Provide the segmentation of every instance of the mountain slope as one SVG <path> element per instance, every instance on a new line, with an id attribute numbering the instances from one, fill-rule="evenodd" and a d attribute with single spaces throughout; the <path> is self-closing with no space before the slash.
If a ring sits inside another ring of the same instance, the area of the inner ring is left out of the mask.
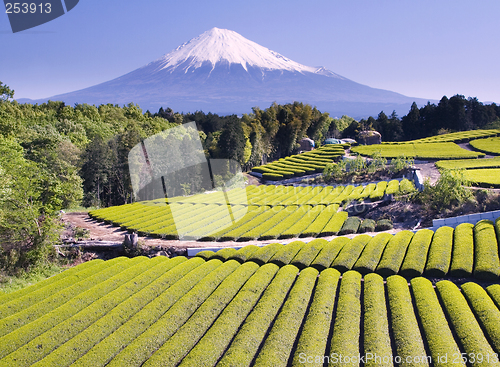
<path id="1" fill-rule="evenodd" d="M 312 67 L 300 64 L 245 38 L 233 31 L 213 28 L 147 65 L 113 80 L 81 90 L 51 97 L 50 100 L 62 100 L 68 104 L 81 103 L 99 104 L 103 103 L 124 104 L 131 102 L 137 103 L 144 109 L 155 111 L 160 107 L 171 107 L 176 111 L 193 112 L 197 110 L 219 113 L 248 113 L 254 105 L 265 109 L 274 101 L 281 103 L 299 101 L 317 106 L 320 110 L 329 112 L 334 115 L 364 116 L 378 114 L 382 109 L 389 112 L 395 110 L 401 114 L 406 114 L 413 101 L 422 104 L 428 101 L 407 97 L 397 93 L 373 88 L 359 84 L 323 68 Z"/>

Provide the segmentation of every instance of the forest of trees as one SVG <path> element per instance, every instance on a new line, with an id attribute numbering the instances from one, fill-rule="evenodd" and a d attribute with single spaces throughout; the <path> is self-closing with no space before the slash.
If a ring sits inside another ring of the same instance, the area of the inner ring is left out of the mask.
<path id="1" fill-rule="evenodd" d="M 500 105 L 493 104 L 484 104 L 478 101 L 477 98 L 470 98 L 466 99 L 463 95 L 456 95 L 450 98 L 443 96 L 437 105 L 429 103 L 419 109 L 415 102 L 412 105 L 407 115 L 399 119 L 394 111 L 389 117 L 382 111 L 376 118 L 370 117 L 365 120 L 360 120 L 358 124 L 354 124 L 349 133 L 357 129 L 373 129 L 381 133 L 384 141 L 397 141 L 418 139 L 448 132 L 474 130 L 472 129 L 500 128 Z"/>
<path id="2" fill-rule="evenodd" d="M 10 87 L 0 84 L 0 268 L 16 267 L 34 263 L 47 255 L 47 245 L 57 237 L 58 230 L 56 218 L 60 210 L 77 206 L 112 206 L 130 202 L 134 199 L 127 158 L 131 149 L 146 138 L 183 123 L 196 121 L 206 158 L 223 158 L 235 160 L 245 169 L 295 153 L 302 138 L 308 137 L 320 143 L 327 137 L 354 137 L 359 130 L 373 128 L 381 132 L 384 140 L 396 140 L 420 138 L 446 130 L 451 131 L 499 126 L 500 108 L 494 104 L 484 105 L 475 99 L 466 99 L 462 96 L 444 97 L 437 105 L 429 104 L 419 109 L 414 103 L 407 115 L 400 119 L 394 112 L 388 117 L 383 111 L 375 118 L 357 121 L 347 116 L 335 119 L 309 105 L 297 102 L 283 105 L 275 103 L 263 110 L 255 106 L 249 114 L 224 116 L 201 112 L 181 114 L 167 108 L 154 113 L 142 111 L 135 103 L 124 106 L 105 104 L 98 106 L 83 104 L 68 106 L 61 102 L 50 101 L 41 105 L 21 104 L 12 99 L 14 94 Z"/>

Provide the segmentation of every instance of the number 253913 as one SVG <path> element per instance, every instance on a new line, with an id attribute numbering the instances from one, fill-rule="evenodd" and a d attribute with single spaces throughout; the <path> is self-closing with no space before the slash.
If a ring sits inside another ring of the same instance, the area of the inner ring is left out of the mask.
<path id="1" fill-rule="evenodd" d="M 6 3 L 6 14 L 25 14 L 32 13 L 30 14 L 41 13 L 47 13 L 45 14 L 51 13 L 52 9 L 51 8 L 51 3 Z"/>

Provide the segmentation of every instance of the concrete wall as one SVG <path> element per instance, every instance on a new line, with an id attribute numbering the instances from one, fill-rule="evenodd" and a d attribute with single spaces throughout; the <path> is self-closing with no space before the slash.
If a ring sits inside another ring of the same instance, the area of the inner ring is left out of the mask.
<path id="1" fill-rule="evenodd" d="M 472 214 L 449 218 L 439 219 L 433 220 L 433 227 L 438 228 L 444 226 L 456 227 L 458 225 L 462 223 L 470 223 L 475 224 L 481 220 L 486 219 L 494 221 L 496 218 L 500 217 L 500 210 L 496 210 L 498 211 L 493 211 L 489 212 Z"/>

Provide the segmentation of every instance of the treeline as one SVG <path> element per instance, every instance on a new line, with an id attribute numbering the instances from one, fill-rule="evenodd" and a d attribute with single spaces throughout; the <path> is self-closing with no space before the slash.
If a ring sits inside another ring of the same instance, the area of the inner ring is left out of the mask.
<path id="1" fill-rule="evenodd" d="M 376 118 L 372 117 L 358 122 L 349 127 L 348 133 L 353 134 L 357 131 L 365 129 L 373 129 L 380 132 L 384 141 L 397 141 L 418 139 L 450 132 L 492 128 L 500 128 L 500 106 L 495 104 L 483 104 L 475 98 L 466 98 L 462 95 L 456 95 L 450 98 L 443 97 L 437 105 L 429 103 L 420 108 L 414 102 L 408 113 L 400 119 L 394 111 L 389 117 L 382 111 Z"/>
<path id="2" fill-rule="evenodd" d="M 195 121 L 199 130 L 203 132 L 202 137 L 204 147 L 210 158 L 229 158 L 238 161 L 245 169 L 261 164 L 263 160 L 273 160 L 290 155 L 300 147 L 298 143 L 303 137 L 308 137 L 316 141 L 322 141 L 328 133 L 331 124 L 334 120 L 326 113 L 322 113 L 314 107 L 298 102 L 289 104 L 281 105 L 274 103 L 268 108 L 262 111 L 259 107 L 252 108 L 252 113 L 244 114 L 240 117 L 234 115 L 224 116 L 200 111 L 181 115 L 174 113 L 169 107 L 165 110 L 161 107 L 158 113 L 152 114 L 147 110 L 146 115 L 153 117 L 161 117 L 173 122 L 182 122 Z"/>

